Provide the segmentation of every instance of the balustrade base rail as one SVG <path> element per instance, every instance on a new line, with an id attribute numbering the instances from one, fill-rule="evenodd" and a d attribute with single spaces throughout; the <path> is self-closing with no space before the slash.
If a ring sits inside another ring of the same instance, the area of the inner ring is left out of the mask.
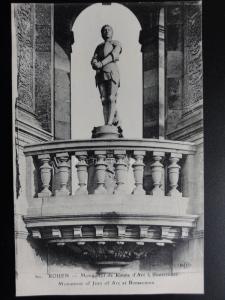
<path id="1" fill-rule="evenodd" d="M 101 195 L 92 194 L 88 195 L 60 196 L 55 197 L 37 198 L 32 198 L 32 204 L 28 210 L 28 215 L 33 216 L 43 216 L 72 215 L 76 216 L 85 215 L 99 215 L 103 214 L 126 215 L 132 215 L 136 216 L 141 215 L 169 215 L 182 216 L 187 214 L 188 198 L 179 196 L 175 197 L 167 196 L 141 195 Z"/>

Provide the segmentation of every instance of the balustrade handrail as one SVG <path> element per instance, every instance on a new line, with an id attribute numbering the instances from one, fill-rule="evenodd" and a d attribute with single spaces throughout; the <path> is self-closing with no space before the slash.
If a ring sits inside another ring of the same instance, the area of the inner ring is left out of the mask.
<path id="1" fill-rule="evenodd" d="M 154 151 L 161 151 L 167 153 L 173 152 L 174 153 L 194 155 L 196 151 L 196 144 L 189 142 L 177 141 L 162 139 L 128 139 L 122 138 L 120 139 L 93 139 L 71 140 L 62 140 L 52 141 L 28 145 L 24 146 L 24 154 L 27 156 L 56 153 L 67 152 L 72 153 L 78 151 L 107 150 L 127 150 Z"/>

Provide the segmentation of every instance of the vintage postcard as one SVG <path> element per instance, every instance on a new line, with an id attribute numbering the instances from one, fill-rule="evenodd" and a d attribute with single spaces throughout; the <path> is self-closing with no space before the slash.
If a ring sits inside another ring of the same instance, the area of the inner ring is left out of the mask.
<path id="1" fill-rule="evenodd" d="M 166 2 L 152 2 L 100 3 L 15 3 L 11 5 L 12 39 L 12 79 L 13 123 L 15 244 L 16 270 L 16 296 L 49 295 L 126 294 L 162 294 L 167 293 L 204 294 L 204 179 L 202 53 L 202 7 L 200 1 Z"/>

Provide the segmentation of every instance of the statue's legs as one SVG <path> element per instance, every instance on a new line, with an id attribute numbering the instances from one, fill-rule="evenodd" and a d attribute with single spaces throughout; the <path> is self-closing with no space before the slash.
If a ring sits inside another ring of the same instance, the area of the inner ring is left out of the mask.
<path id="1" fill-rule="evenodd" d="M 116 84 L 111 80 L 107 82 L 109 83 L 108 87 L 108 92 L 109 110 L 108 125 L 112 125 L 113 123 L 114 118 L 116 113 L 116 98 L 118 89 L 118 85 Z"/>
<path id="2" fill-rule="evenodd" d="M 119 115 L 117 107 L 116 109 L 113 121 L 112 123 L 113 125 L 119 127 L 117 126 L 121 126 L 121 121 Z M 117 99 L 117 94 L 116 97 Z"/>
<path id="3" fill-rule="evenodd" d="M 98 85 L 99 90 L 102 103 L 103 109 L 104 120 L 105 124 L 108 124 L 108 117 L 109 107 L 108 107 L 109 105 L 107 97 L 108 95 L 108 91 L 106 82 L 102 83 Z"/>

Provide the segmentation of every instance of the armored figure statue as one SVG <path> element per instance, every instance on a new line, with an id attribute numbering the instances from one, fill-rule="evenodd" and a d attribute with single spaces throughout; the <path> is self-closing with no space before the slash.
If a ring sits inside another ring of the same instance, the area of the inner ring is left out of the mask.
<path id="1" fill-rule="evenodd" d="M 112 41 L 113 31 L 112 27 L 108 25 L 104 25 L 101 30 L 102 37 L 104 40 L 104 42 L 98 45 L 94 53 L 91 63 L 93 69 L 96 70 L 96 77 L 95 75 L 96 82 L 96 86 L 98 86 L 103 107 L 103 110 L 105 125 L 109 125 L 120 126 L 120 122 L 116 106 L 117 96 L 118 89 L 120 85 L 120 76 L 118 67 L 116 62 L 119 60 L 119 56 L 122 52 L 122 48 L 120 42 L 113 40 Z"/>

